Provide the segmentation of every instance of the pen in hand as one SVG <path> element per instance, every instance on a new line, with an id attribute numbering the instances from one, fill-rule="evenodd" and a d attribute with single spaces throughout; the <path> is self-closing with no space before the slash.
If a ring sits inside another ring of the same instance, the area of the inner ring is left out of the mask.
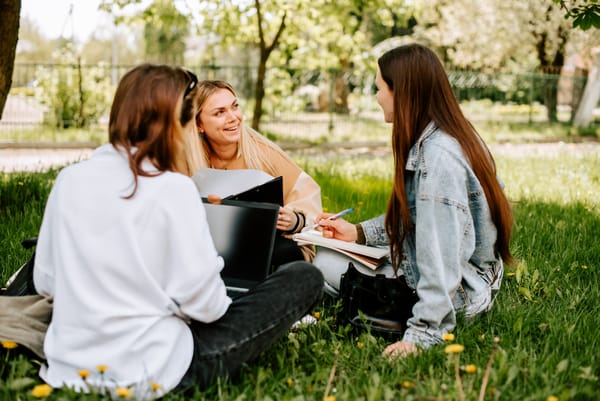
<path id="1" fill-rule="evenodd" d="M 327 218 L 327 220 L 334 220 L 338 218 L 346 215 L 354 211 L 354 209 L 353 208 L 349 208 L 332 215 Z M 302 230 L 303 231 L 308 230 L 312 230 L 316 229 L 319 225 L 319 223 L 318 222 L 310 226 L 309 226 Z"/>

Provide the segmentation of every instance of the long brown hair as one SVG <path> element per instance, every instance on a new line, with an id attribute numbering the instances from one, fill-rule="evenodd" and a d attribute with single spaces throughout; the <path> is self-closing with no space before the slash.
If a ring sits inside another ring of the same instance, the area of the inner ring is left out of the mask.
<path id="1" fill-rule="evenodd" d="M 184 137 L 183 127 L 192 120 L 196 112 L 195 94 L 197 81 L 195 75 L 182 69 L 163 65 L 142 64 L 127 72 L 121 80 L 117 88 L 111 109 L 109 123 L 109 141 L 116 148 L 123 148 L 128 156 L 130 167 L 134 175 L 134 183 L 133 192 L 126 198 L 130 198 L 136 193 L 139 176 L 154 176 L 166 171 L 174 171 L 189 174 L 187 163 L 185 159 L 184 148 L 186 141 Z M 142 167 L 142 161 L 148 158 L 158 172 L 147 172 Z M 138 149 L 132 154 L 133 146 Z"/>
<path id="2" fill-rule="evenodd" d="M 402 259 L 402 244 L 408 232 L 413 226 L 409 210 L 405 184 L 405 167 L 410 149 L 419 139 L 428 123 L 432 121 L 443 131 L 457 140 L 480 183 L 484 191 L 497 232 L 495 249 L 506 263 L 513 261 L 509 246 L 512 228 L 512 213 L 510 205 L 497 178 L 494 159 L 488 149 L 471 124 L 463 114 L 449 82 L 442 63 L 433 51 L 419 44 L 408 44 L 388 51 L 377 60 L 381 76 L 393 94 L 393 122 L 392 143 L 395 173 L 393 190 L 388 203 L 385 225 L 390 242 L 392 261 L 396 271 Z"/>

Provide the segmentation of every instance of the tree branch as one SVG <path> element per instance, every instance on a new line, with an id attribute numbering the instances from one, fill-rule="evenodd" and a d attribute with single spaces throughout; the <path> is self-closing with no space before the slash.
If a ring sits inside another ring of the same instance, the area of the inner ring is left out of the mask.
<path id="1" fill-rule="evenodd" d="M 276 34 L 270 46 L 266 49 L 269 54 L 275 47 L 276 47 L 280 37 L 286 26 L 285 21 L 287 16 L 287 12 L 284 12 L 280 25 Z"/>
<path id="2" fill-rule="evenodd" d="M 257 12 L 258 28 L 260 43 L 260 49 L 262 53 L 266 47 L 265 42 L 263 29 L 262 24 L 262 15 L 261 11 L 260 0 L 255 0 L 255 5 Z"/>

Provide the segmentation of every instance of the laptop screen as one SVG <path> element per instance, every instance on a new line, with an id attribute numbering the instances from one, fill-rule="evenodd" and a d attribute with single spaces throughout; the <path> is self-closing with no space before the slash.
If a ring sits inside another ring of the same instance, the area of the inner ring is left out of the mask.
<path id="1" fill-rule="evenodd" d="M 227 287 L 234 287 L 244 289 L 251 288 L 266 277 L 271 271 L 271 259 L 275 240 L 277 220 L 279 205 L 268 203 L 227 200 L 223 200 L 221 204 L 212 204 L 203 199 L 210 231 L 218 254 L 224 259 L 224 266 L 221 275 Z"/>
<path id="2" fill-rule="evenodd" d="M 240 200 L 256 202 L 266 202 L 278 204 L 283 206 L 283 177 L 279 176 L 263 184 L 237 194 L 228 196 L 224 199 Z"/>

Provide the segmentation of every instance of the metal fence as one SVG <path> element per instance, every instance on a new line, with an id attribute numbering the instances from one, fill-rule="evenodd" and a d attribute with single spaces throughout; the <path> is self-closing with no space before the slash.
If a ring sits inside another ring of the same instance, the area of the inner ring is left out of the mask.
<path id="1" fill-rule="evenodd" d="M 133 66 L 124 65 L 112 66 L 108 64 L 93 65 L 52 63 L 54 64 L 15 64 L 12 86 L 0 124 L 0 141 L 78 140 L 64 133 L 78 127 L 88 131 L 101 130 L 100 139 L 104 136 L 110 102 L 118 79 Z M 272 67 L 268 72 L 267 93 L 264 104 L 265 113 L 261 122 L 261 128 L 275 135 L 302 135 L 308 131 L 314 140 L 336 131 L 351 130 L 356 122 L 381 121 L 380 113 L 374 101 L 374 74 L 362 74 L 349 70 L 307 71 Z M 447 74 L 460 102 L 484 100 L 497 104 L 513 104 L 519 112 L 510 117 L 482 111 L 480 115 L 469 115 L 471 119 L 515 118 L 527 122 L 553 119 L 568 121 L 576 109 L 586 80 L 584 71 L 567 71 L 548 73 L 538 72 L 515 74 L 452 70 Z M 232 84 L 245 104 L 245 112 L 250 113 L 252 109 L 256 69 L 249 66 L 204 66 L 187 66 L 202 79 L 224 79 Z M 53 132 L 50 137 L 41 138 L 41 132 Z"/>

